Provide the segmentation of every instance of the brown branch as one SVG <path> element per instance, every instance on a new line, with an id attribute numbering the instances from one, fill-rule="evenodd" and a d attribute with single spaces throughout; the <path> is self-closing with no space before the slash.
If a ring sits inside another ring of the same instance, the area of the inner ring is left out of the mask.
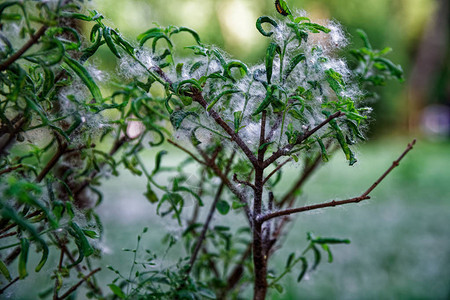
<path id="1" fill-rule="evenodd" d="M 287 159 L 276 167 L 269 175 L 267 175 L 263 182 L 264 185 L 268 180 L 269 179 L 284 166 L 284 165 L 292 160 L 292 157 L 291 157 Z"/>
<path id="2" fill-rule="evenodd" d="M 289 201 L 288 207 L 292 206 L 293 202 L 292 200 L 295 199 L 295 193 L 304 183 L 311 175 L 314 171 L 320 164 L 321 160 L 321 155 L 319 154 L 311 165 L 305 167 L 304 171 L 303 171 L 302 175 L 297 181 L 279 202 L 279 207 L 283 207 L 285 203 Z"/>
<path id="3" fill-rule="evenodd" d="M 344 200 L 336 201 L 334 200 L 329 202 L 297 208 L 289 209 L 267 214 L 259 218 L 258 221 L 262 223 L 273 218 L 290 215 L 291 214 L 318 209 L 343 205 L 351 203 L 358 203 L 371 197 L 369 195 L 378 185 L 394 168 L 398 166 L 400 162 L 410 150 L 412 150 L 416 141 L 415 139 L 410 143 L 408 145 L 404 152 L 400 155 L 398 159 L 394 161 L 390 167 L 373 183 L 361 196 Z"/>
<path id="4" fill-rule="evenodd" d="M 181 150 L 187 154 L 194 159 L 194 160 L 203 165 L 207 165 L 208 164 L 204 162 L 199 159 L 191 152 L 185 148 L 174 141 L 170 139 L 167 139 L 168 142 Z"/>
<path id="5" fill-rule="evenodd" d="M 0 236 L 0 240 L 1 239 L 12 236 L 16 235 L 18 232 L 16 231 L 14 232 L 8 233 Z"/>
<path id="6" fill-rule="evenodd" d="M 330 116 L 318 125 L 312 129 L 299 136 L 294 144 L 290 144 L 286 145 L 285 146 L 280 148 L 269 157 L 263 164 L 263 168 L 266 168 L 280 157 L 289 154 L 289 153 L 295 145 L 301 144 L 301 143 L 324 126 L 334 119 L 343 115 L 345 114 L 340 111 L 339 111 L 331 115 Z"/>
<path id="7" fill-rule="evenodd" d="M 27 41 L 17 52 L 12 55 L 6 60 L 4 62 L 0 63 L 0 72 L 6 70 L 8 67 L 10 65 L 16 61 L 18 59 L 32 46 L 37 42 L 40 37 L 44 34 L 48 27 L 44 24 L 35 34 L 31 36 L 30 40 Z"/>
<path id="8" fill-rule="evenodd" d="M 67 290 L 68 291 L 61 296 L 56 299 L 63 299 L 67 297 L 77 289 L 85 281 L 86 281 L 93 275 L 101 270 L 101 268 L 97 268 L 89 273 L 88 275 L 82 277 L 82 280 L 81 280 L 73 286 Z"/>
<path id="9" fill-rule="evenodd" d="M 252 249 L 252 245 L 253 244 L 249 243 L 246 249 L 243 253 L 241 257 L 235 267 L 230 273 L 227 280 L 227 285 L 223 288 L 222 292 L 218 298 L 219 299 L 225 299 L 225 297 L 228 291 L 232 290 L 242 277 L 242 276 L 244 269 L 244 263 L 250 255 Z"/>
<path id="10" fill-rule="evenodd" d="M 4 287 L 1 289 L 0 290 L 0 294 L 3 294 L 5 290 L 15 283 L 19 280 L 19 277 L 17 277 L 15 278 Z"/>
<path id="11" fill-rule="evenodd" d="M 232 193 L 244 204 L 245 204 L 244 209 L 249 222 L 250 222 L 250 226 L 252 224 L 250 214 L 250 212 L 246 198 L 241 191 L 236 188 L 218 166 L 214 161 L 210 161 L 204 152 L 199 148 L 197 148 L 197 150 L 201 155 L 206 162 L 207 162 L 206 165 L 211 168 L 214 172 L 225 184 Z"/>
<path id="12" fill-rule="evenodd" d="M 258 165 L 257 159 L 253 153 L 248 147 L 247 145 L 233 129 L 225 122 L 214 109 L 209 110 L 209 114 L 215 121 L 231 138 L 240 148 L 244 153 L 253 165 L 254 166 Z M 203 97 L 200 91 L 196 90 L 197 89 L 192 88 L 193 98 L 198 103 L 206 110 L 208 105 L 206 101 Z"/>
<path id="13" fill-rule="evenodd" d="M 237 178 L 237 174 L 235 172 L 233 175 L 233 181 L 238 182 L 236 183 L 242 184 L 248 186 L 254 190 L 257 188 L 251 183 L 247 181 L 240 180 Z"/>
<path id="14" fill-rule="evenodd" d="M 208 215 L 204 224 L 200 235 L 197 240 L 196 246 L 192 255 L 190 259 L 189 266 L 186 272 L 186 275 L 190 273 L 197 258 L 200 248 L 201 248 L 211 221 L 213 216 L 216 209 L 216 206 L 220 198 L 224 188 L 225 184 L 223 179 L 217 191 L 213 202 L 211 205 Z M 235 152 L 233 152 L 227 164 L 224 175 L 226 176 L 230 171 L 231 165 L 235 155 Z M 213 157 L 212 161 L 216 160 Z"/>
<path id="15" fill-rule="evenodd" d="M 11 167 L 9 167 L 0 171 L 0 176 L 6 173 L 8 173 L 20 168 L 24 166 L 21 164 Z"/>
<path id="16" fill-rule="evenodd" d="M 58 147 L 57 151 L 47 164 L 38 175 L 35 180 L 35 182 L 40 183 L 43 179 L 50 171 L 56 164 L 64 153 L 65 153 L 69 145 L 65 142 L 60 141 L 59 135 L 58 137 L 57 135 Z"/>

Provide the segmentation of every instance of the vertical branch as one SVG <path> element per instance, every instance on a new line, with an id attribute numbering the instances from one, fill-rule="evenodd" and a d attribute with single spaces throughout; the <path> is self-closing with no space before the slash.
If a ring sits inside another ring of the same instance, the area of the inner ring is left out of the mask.
<path id="1" fill-rule="evenodd" d="M 225 184 L 223 179 L 216 193 L 213 203 L 212 203 L 206 220 L 204 224 L 200 235 L 197 241 L 196 246 L 192 255 L 190 259 L 189 267 L 186 272 L 188 274 L 190 273 L 197 258 L 200 248 L 201 248 L 211 221 L 215 211 L 217 203 L 220 198 L 224 188 Z M 229 171 L 236 152 L 233 152 L 227 164 L 224 174 L 227 175 Z"/>
<path id="2" fill-rule="evenodd" d="M 259 221 L 259 217 L 262 212 L 262 200 L 264 176 L 263 177 L 264 170 L 263 163 L 265 150 L 263 146 L 265 139 L 265 132 L 266 112 L 263 110 L 261 119 L 260 138 L 258 152 L 258 161 L 255 167 L 254 195 L 253 216 L 253 257 L 255 281 L 254 284 L 254 300 L 264 300 L 267 290 L 267 270 L 266 257 L 264 253 L 263 237 L 262 222 Z"/>

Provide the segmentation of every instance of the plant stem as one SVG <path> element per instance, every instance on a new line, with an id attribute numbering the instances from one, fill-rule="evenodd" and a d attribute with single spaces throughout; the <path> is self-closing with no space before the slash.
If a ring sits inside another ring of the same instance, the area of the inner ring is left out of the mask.
<path id="1" fill-rule="evenodd" d="M 78 283 L 73 286 L 65 293 L 61 296 L 56 299 L 60 300 L 58 299 L 63 299 L 67 297 L 72 293 L 85 281 L 86 281 L 93 275 L 101 270 L 101 268 L 98 268 L 92 271 L 87 275 L 82 278 Z"/>
<path id="2" fill-rule="evenodd" d="M 0 63 L 0 72 L 5 70 L 13 63 L 18 59 L 32 46 L 37 42 L 40 37 L 44 34 L 48 27 L 45 25 L 43 25 L 22 47 L 17 52 L 12 55 L 6 60 L 4 62 Z"/>
<path id="3" fill-rule="evenodd" d="M 202 229 L 200 236 L 199 236 L 193 253 L 190 259 L 188 271 L 187 269 L 186 273 L 188 274 L 190 273 L 197 258 L 200 249 L 202 245 L 206 235 L 208 228 L 213 216 L 216 209 L 216 206 L 222 194 L 225 184 L 223 179 L 216 193 L 213 203 L 212 203 L 207 217 Z M 228 162 L 224 173 L 225 176 L 229 173 L 231 165 L 235 155 L 235 152 L 233 152 Z"/>
<path id="4" fill-rule="evenodd" d="M 399 165 L 399 163 L 410 150 L 412 150 L 416 140 L 414 139 L 407 147 L 404 152 L 400 155 L 398 159 L 394 161 L 390 167 L 360 196 L 344 200 L 336 201 L 334 200 L 329 202 L 297 208 L 289 209 L 267 214 L 259 218 L 258 221 L 262 223 L 273 218 L 302 212 L 329 207 L 332 207 L 352 203 L 358 203 L 364 200 L 370 199 L 369 195 L 378 185 L 393 169 Z"/>

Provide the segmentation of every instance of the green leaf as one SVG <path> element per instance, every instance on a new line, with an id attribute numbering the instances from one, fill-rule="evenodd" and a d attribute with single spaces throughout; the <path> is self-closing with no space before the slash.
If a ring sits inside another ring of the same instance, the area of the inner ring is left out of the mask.
<path id="1" fill-rule="evenodd" d="M 276 8 L 277 12 L 284 16 L 290 16 L 292 20 L 292 14 L 286 2 L 287 1 L 281 0 L 276 0 L 275 3 Z"/>
<path id="2" fill-rule="evenodd" d="M 312 251 L 313 249 L 314 257 L 314 263 L 312 269 L 313 270 L 315 270 L 319 264 L 321 260 L 321 254 L 319 250 L 313 243 L 311 246 Z"/>
<path id="3" fill-rule="evenodd" d="M 277 283 L 276 283 L 273 285 L 274 287 L 277 291 L 277 292 L 281 294 L 282 292 L 283 294 L 284 288 L 282 287 L 283 286 Z"/>
<path id="4" fill-rule="evenodd" d="M 19 276 L 20 279 L 24 279 L 28 274 L 26 268 L 28 257 L 29 247 L 29 243 L 28 239 L 24 238 L 21 238 L 21 248 L 18 266 L 18 270 Z"/>
<path id="5" fill-rule="evenodd" d="M 207 106 L 206 110 L 209 111 L 210 111 L 215 104 L 220 100 L 220 98 L 226 95 L 230 95 L 232 94 L 241 92 L 240 90 L 236 89 L 230 89 L 232 90 L 227 90 L 222 92 L 217 96 L 215 97 L 211 103 Z"/>
<path id="6" fill-rule="evenodd" d="M 112 283 L 110 284 L 108 284 L 108 286 L 113 293 L 118 297 L 121 299 L 125 299 L 126 297 L 125 293 L 122 291 L 120 287 Z"/>
<path id="7" fill-rule="evenodd" d="M 232 209 L 238 209 L 246 206 L 246 204 L 235 200 L 233 200 L 232 205 Z"/>
<path id="8" fill-rule="evenodd" d="M 165 150 L 162 150 L 158 152 L 155 159 L 155 166 L 153 172 L 152 170 L 152 175 L 156 174 L 159 170 L 161 165 L 162 158 L 163 156 L 168 154 L 169 153 Z"/>
<path id="9" fill-rule="evenodd" d="M 329 84 L 331 88 L 336 94 L 339 98 L 341 94 L 341 92 L 345 90 L 345 83 L 343 79 L 341 74 L 337 72 L 330 68 L 324 72 L 327 74 L 326 79 Z"/>
<path id="10" fill-rule="evenodd" d="M 270 37 L 273 33 L 273 31 L 267 32 L 262 28 L 262 24 L 264 23 L 268 23 L 272 25 L 274 27 L 278 27 L 278 25 L 275 20 L 274 20 L 270 17 L 266 16 L 262 16 L 258 18 L 256 22 L 256 27 L 259 32 L 263 35 L 267 37 Z"/>
<path id="11" fill-rule="evenodd" d="M 111 36 L 111 32 L 112 30 L 110 27 L 106 27 L 103 34 L 105 41 L 107 45 L 111 51 L 116 57 L 120 59 L 121 57 L 115 45 Z"/>
<path id="12" fill-rule="evenodd" d="M 102 96 L 99 88 L 94 81 L 91 76 L 83 66 L 78 62 L 67 56 L 64 56 L 64 62 L 71 68 L 87 87 L 98 104 L 102 103 L 103 98 Z"/>
<path id="13" fill-rule="evenodd" d="M 357 162 L 357 160 L 353 152 L 350 148 L 339 125 L 338 124 L 335 119 L 334 119 L 329 122 L 330 126 L 334 129 L 335 133 L 335 136 L 343 151 L 345 155 L 347 160 L 349 161 L 349 165 L 351 166 Z M 325 111 L 322 112 L 328 117 L 331 115 L 329 112 Z"/>
<path id="14" fill-rule="evenodd" d="M 229 210 L 230 210 L 230 206 L 227 201 L 221 200 L 219 200 L 216 205 L 216 207 L 220 214 L 224 215 L 228 214 Z"/>
<path id="15" fill-rule="evenodd" d="M 265 64 L 266 68 L 267 82 L 269 85 L 271 82 L 273 67 L 273 63 L 275 56 L 278 53 L 281 57 L 281 49 L 279 45 L 274 42 L 271 42 L 268 47 L 266 51 Z"/>
<path id="16" fill-rule="evenodd" d="M 328 157 L 326 148 L 324 144 L 323 143 L 322 139 L 318 137 L 316 137 L 317 143 L 319 144 L 321 151 L 322 161 L 327 162 L 329 161 L 329 157 Z"/>
<path id="17" fill-rule="evenodd" d="M 344 239 L 330 238 L 317 238 L 313 240 L 314 243 L 321 244 L 349 244 L 352 242 L 348 239 Z"/>
<path id="18" fill-rule="evenodd" d="M 287 78 L 297 65 L 302 61 L 306 59 L 306 56 L 303 54 L 299 54 L 295 56 L 291 59 L 291 60 L 286 68 L 284 76 L 284 78 Z"/>
<path id="19" fill-rule="evenodd" d="M 170 120 L 172 124 L 175 129 L 179 129 L 184 119 L 190 115 L 194 116 L 194 117 L 198 118 L 198 116 L 196 113 L 187 111 L 180 110 L 173 112 L 170 116 Z"/>
<path id="20" fill-rule="evenodd" d="M 0 271 L 7 280 L 10 281 L 12 280 L 12 278 L 8 269 L 4 262 L 0 259 Z"/>
<path id="21" fill-rule="evenodd" d="M 372 47 L 370 43 L 367 35 L 363 30 L 359 29 L 356 30 L 357 33 L 363 41 L 364 45 L 367 49 L 372 50 Z"/>
<path id="22" fill-rule="evenodd" d="M 378 57 L 373 60 L 376 62 L 384 64 L 388 69 L 391 75 L 397 78 L 398 80 L 403 81 L 403 71 L 400 65 L 396 65 L 391 61 L 385 58 L 379 57 Z"/>
<path id="23" fill-rule="evenodd" d="M 228 77 L 229 78 L 234 82 L 237 81 L 232 77 L 231 70 L 231 69 L 236 68 L 238 68 L 240 72 L 241 76 L 246 76 L 244 75 L 248 74 L 248 68 L 244 63 L 237 61 L 232 61 L 227 64 L 226 65 L 224 69 L 224 76 Z"/>
<path id="24" fill-rule="evenodd" d="M 242 111 L 237 111 L 233 113 L 234 119 L 234 129 L 237 134 L 240 129 L 240 125 L 242 113 Z"/>
<path id="25" fill-rule="evenodd" d="M 303 278 L 307 271 L 308 267 L 308 263 L 305 257 L 300 257 L 300 258 L 302 262 L 302 269 L 298 277 L 297 278 L 297 282 L 300 282 Z"/>
<path id="26" fill-rule="evenodd" d="M 333 262 L 333 256 L 330 248 L 327 244 L 323 244 L 320 246 L 324 249 L 323 250 L 327 252 L 328 256 L 328 262 L 331 263 Z"/>
<path id="27" fill-rule="evenodd" d="M 191 34 L 194 38 L 198 45 L 201 45 L 201 41 L 199 36 L 197 32 L 189 28 L 185 27 L 179 27 L 175 29 L 168 35 L 170 36 L 174 34 L 176 34 L 182 32 L 186 32 Z"/>
<path id="28" fill-rule="evenodd" d="M 70 228 L 74 231 L 72 234 L 76 239 L 75 241 L 79 249 L 80 253 L 81 253 L 86 257 L 90 256 L 94 251 L 93 249 L 86 238 L 85 234 L 84 233 L 78 225 L 74 222 L 70 221 L 69 224 Z"/>
<path id="29" fill-rule="evenodd" d="M 294 252 L 292 253 L 288 256 L 288 259 L 287 259 L 285 268 L 289 268 L 291 265 L 291 264 L 295 257 L 295 253 Z"/>

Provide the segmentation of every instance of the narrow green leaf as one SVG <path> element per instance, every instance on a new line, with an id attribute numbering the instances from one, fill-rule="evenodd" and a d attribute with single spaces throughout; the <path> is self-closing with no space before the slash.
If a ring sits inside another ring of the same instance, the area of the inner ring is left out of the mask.
<path id="1" fill-rule="evenodd" d="M 277 291 L 277 292 L 281 294 L 282 292 L 283 294 L 284 288 L 282 287 L 283 286 L 277 283 L 276 283 L 273 285 L 274 287 Z"/>
<path id="2" fill-rule="evenodd" d="M 288 259 L 287 259 L 285 268 L 289 268 L 291 265 L 291 264 L 295 257 L 295 253 L 293 251 L 288 257 Z"/>
<path id="3" fill-rule="evenodd" d="M 233 113 L 234 119 L 234 129 L 237 134 L 240 129 L 240 126 L 242 111 L 237 111 Z"/>
<path id="4" fill-rule="evenodd" d="M 125 293 L 124 293 L 120 287 L 116 285 L 111 283 L 112 284 L 108 284 L 108 286 L 113 293 L 118 297 L 121 299 L 125 299 L 126 297 Z"/>
<path id="5" fill-rule="evenodd" d="M 307 271 L 308 267 L 308 263 L 305 257 L 302 257 L 300 258 L 302 262 L 302 269 L 298 277 L 297 278 L 297 282 L 300 282 L 303 278 Z"/>
<path id="6" fill-rule="evenodd" d="M 4 262 L 0 259 L 0 271 L 7 280 L 10 281 L 12 280 L 12 278 L 8 269 Z"/>
<path id="7" fill-rule="evenodd" d="M 106 27 L 103 34 L 105 41 L 107 45 L 111 51 L 116 57 L 120 59 L 121 57 L 115 45 L 111 36 L 112 29 L 110 27 Z"/>
<path id="8" fill-rule="evenodd" d="M 79 247 L 79 249 L 84 256 L 87 257 L 94 253 L 93 249 L 89 243 L 84 233 L 78 225 L 74 222 L 70 221 L 69 225 L 73 230 L 75 234 L 74 235 L 77 239 L 76 238 L 76 243 Z"/>
<path id="9" fill-rule="evenodd" d="M 246 204 L 238 201 L 233 200 L 232 205 L 232 209 L 238 209 L 246 206 Z"/>
<path id="10" fill-rule="evenodd" d="M 196 113 L 188 111 L 180 110 L 173 112 L 170 116 L 170 120 L 172 124 L 175 129 L 179 129 L 184 119 L 190 115 L 194 116 L 194 117 L 198 118 L 198 116 Z"/>
<path id="11" fill-rule="evenodd" d="M 152 175 L 156 174 L 159 170 L 161 165 L 162 158 L 163 156 L 168 154 L 169 153 L 165 150 L 162 150 L 158 152 L 155 159 L 155 166 L 153 172 L 152 170 Z"/>
<path id="12" fill-rule="evenodd" d="M 313 240 L 314 243 L 321 244 L 349 244 L 351 243 L 349 239 L 345 239 L 329 238 L 317 238 Z"/>
<path id="13" fill-rule="evenodd" d="M 152 189 L 149 183 L 147 183 L 147 190 L 144 195 L 145 195 L 147 199 L 150 203 L 154 203 L 158 202 L 158 199 L 156 194 Z"/>
<path id="14" fill-rule="evenodd" d="M 21 250 L 19 259 L 18 268 L 19 277 L 20 279 L 24 279 L 28 274 L 26 268 L 28 257 L 29 247 L 29 243 L 28 239 L 24 238 L 21 238 Z"/>
<path id="15" fill-rule="evenodd" d="M 372 50 L 372 47 L 370 43 L 367 35 L 363 30 L 359 29 L 356 30 L 357 33 L 363 41 L 364 45 L 367 49 Z"/>
<path id="16" fill-rule="evenodd" d="M 201 45 L 201 42 L 200 37 L 197 32 L 189 28 L 185 27 L 179 27 L 175 29 L 169 34 L 169 37 L 174 34 L 176 34 L 182 32 L 186 32 L 191 34 L 194 38 L 198 45 Z"/>
<path id="17" fill-rule="evenodd" d="M 295 56 L 291 59 L 291 60 L 286 68 L 285 72 L 284 77 L 285 78 L 289 77 L 290 74 L 298 64 L 302 61 L 306 59 L 306 56 L 303 54 L 299 54 Z"/>
<path id="18" fill-rule="evenodd" d="M 230 89 L 232 90 L 227 90 L 222 92 L 217 96 L 215 97 L 211 103 L 207 106 L 206 110 L 209 111 L 212 109 L 212 108 L 223 96 L 232 94 L 241 92 L 240 90 L 236 89 Z"/>
<path id="19" fill-rule="evenodd" d="M 313 270 L 315 270 L 319 264 L 321 260 L 321 254 L 319 250 L 313 243 L 311 246 L 312 251 L 313 249 L 314 257 L 314 263 L 312 269 Z"/>
<path id="20" fill-rule="evenodd" d="M 238 68 L 240 72 L 241 76 L 245 76 L 249 71 L 248 67 L 243 63 L 239 61 L 232 61 L 228 63 L 227 63 L 224 69 L 224 76 L 225 76 L 229 78 L 234 82 L 237 81 L 232 77 L 231 70 L 231 69 L 236 68 Z"/>
<path id="21" fill-rule="evenodd" d="M 262 28 L 262 24 L 264 23 L 268 23 L 272 25 L 274 27 L 278 27 L 278 25 L 275 20 L 270 17 L 266 16 L 262 16 L 258 18 L 256 22 L 256 27 L 259 32 L 263 35 L 267 37 L 270 37 L 273 33 L 273 31 L 267 32 Z"/>
<path id="22" fill-rule="evenodd" d="M 281 57 L 281 49 L 279 45 L 274 42 L 271 42 L 268 47 L 266 51 L 265 64 L 266 68 L 267 82 L 269 85 L 271 82 L 272 75 L 273 69 L 273 63 L 275 56 L 278 53 Z"/>
<path id="23" fill-rule="evenodd" d="M 67 56 L 64 56 L 64 62 L 71 68 L 87 87 L 91 93 L 97 103 L 102 103 L 103 98 L 101 94 L 100 90 L 91 76 L 83 66 L 78 62 Z"/>

